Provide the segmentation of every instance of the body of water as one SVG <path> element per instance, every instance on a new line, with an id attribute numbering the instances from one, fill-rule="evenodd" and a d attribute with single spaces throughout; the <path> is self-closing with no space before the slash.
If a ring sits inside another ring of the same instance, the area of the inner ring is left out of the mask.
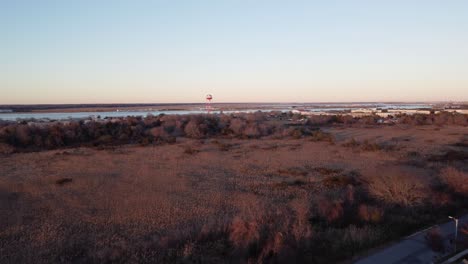
<path id="1" fill-rule="evenodd" d="M 166 110 L 162 111 L 144 110 L 138 110 L 134 111 L 130 110 L 114 111 L 92 112 L 41 112 L 19 113 L 14 112 L 0 113 L 0 120 L 6 120 L 10 121 L 30 119 L 43 119 L 56 120 L 79 119 L 83 119 L 93 117 L 107 118 L 133 116 L 141 116 L 165 114 L 176 114 L 180 115 L 189 114 L 197 114 L 206 113 L 206 111 L 198 109 L 196 110 Z M 371 103 L 339 103 L 335 104 L 259 104 L 259 108 L 255 109 L 226 110 L 221 112 L 226 113 L 245 112 L 266 111 L 288 111 L 297 110 L 309 112 L 335 112 L 346 111 L 359 108 L 360 109 L 400 109 L 404 110 L 423 109 L 428 109 L 432 108 L 432 105 L 426 104 L 393 104 Z M 220 109 L 216 109 L 210 112 L 213 113 L 220 113 Z"/>

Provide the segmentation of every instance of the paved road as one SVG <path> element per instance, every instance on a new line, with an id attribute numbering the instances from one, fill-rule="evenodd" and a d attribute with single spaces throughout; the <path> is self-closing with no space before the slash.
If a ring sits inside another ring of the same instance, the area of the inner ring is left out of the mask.
<path id="1" fill-rule="evenodd" d="M 369 256 L 357 261 L 356 264 L 386 264 L 401 263 L 406 264 L 432 263 L 436 254 L 430 250 L 426 244 L 424 236 L 426 232 L 422 231 L 407 237 L 398 243 Z M 444 237 L 454 237 L 455 225 L 454 220 L 438 226 L 440 227 L 441 232 Z M 459 218 L 459 228 L 464 223 L 468 223 L 468 215 Z"/>

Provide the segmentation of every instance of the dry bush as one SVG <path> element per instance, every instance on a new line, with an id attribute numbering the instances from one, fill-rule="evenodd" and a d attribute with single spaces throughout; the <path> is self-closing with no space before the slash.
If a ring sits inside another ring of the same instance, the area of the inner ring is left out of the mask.
<path id="1" fill-rule="evenodd" d="M 273 189 L 281 189 L 279 190 L 285 189 L 291 186 L 302 186 L 307 184 L 307 182 L 301 179 L 290 179 L 283 181 L 274 183 L 272 186 Z"/>
<path id="2" fill-rule="evenodd" d="M 426 125 L 435 125 L 439 126 L 450 125 L 468 126 L 468 115 L 454 112 L 449 112 L 443 111 L 436 114 L 412 114 L 414 115 L 403 114 L 397 115 L 398 122 L 404 124 L 417 125 L 415 126 Z"/>
<path id="3" fill-rule="evenodd" d="M 13 153 L 15 149 L 10 145 L 4 143 L 0 143 L 0 154 L 9 154 Z"/>
<path id="4" fill-rule="evenodd" d="M 300 128 L 296 127 L 288 126 L 286 127 L 282 127 L 281 129 L 277 129 L 277 130 L 274 136 L 278 139 L 287 138 L 291 138 L 298 139 L 302 137 L 303 136 L 303 132 Z"/>
<path id="5" fill-rule="evenodd" d="M 456 192 L 463 195 L 468 196 L 468 173 L 464 172 L 453 167 L 446 167 L 441 171 L 440 176 L 441 181 L 445 184 L 451 189 Z"/>
<path id="6" fill-rule="evenodd" d="M 58 122 L 39 122 L 35 121 L 15 123 L 11 122 L 4 123 L 0 129 L 0 143 L 5 143 L 17 148 L 32 150 L 52 149 L 56 148 L 81 145 L 101 144 L 98 140 L 102 137 L 113 138 L 109 144 L 119 145 L 133 143 L 174 142 L 177 137 L 203 138 L 209 136 L 230 136 L 242 138 L 256 138 L 270 136 L 277 138 L 283 138 L 287 137 L 298 138 L 309 136 L 312 141 L 324 141 L 333 142 L 333 137 L 329 134 L 316 129 L 318 125 L 348 124 L 358 123 L 370 125 L 377 125 L 382 118 L 374 115 L 357 118 L 339 115 L 320 116 L 309 116 L 307 122 L 301 123 L 287 124 L 281 121 L 286 119 L 297 120 L 305 117 L 291 113 L 265 113 L 257 112 L 252 114 L 214 115 L 165 115 L 142 117 L 111 118 L 103 120 L 89 120 Z M 397 115 L 398 122 L 418 125 L 422 124 L 433 123 L 440 125 L 468 125 L 468 115 L 464 114 L 442 112 L 435 115 Z M 343 146 L 356 146 L 361 145 L 364 150 L 378 150 L 382 149 L 390 150 L 385 146 L 369 143 L 369 144 L 352 141 Z M 467 159 L 466 155 L 461 159 Z"/>
<path id="7" fill-rule="evenodd" d="M 16 137 L 18 144 L 23 145 L 21 146 L 26 146 L 31 143 L 32 139 L 31 134 L 31 130 L 30 130 L 28 125 L 17 125 L 15 133 L 16 133 Z"/>
<path id="8" fill-rule="evenodd" d="M 279 147 L 279 145 L 275 143 L 274 144 L 270 144 L 265 146 L 255 146 L 252 148 L 256 149 L 259 148 L 263 150 L 277 150 Z"/>
<path id="9" fill-rule="evenodd" d="M 374 206 L 363 204 L 359 206 L 358 213 L 359 219 L 365 222 L 373 223 L 377 223 L 381 222 L 384 214 L 384 210 L 381 208 Z"/>
<path id="10" fill-rule="evenodd" d="M 450 206 L 453 202 L 452 196 L 450 194 L 443 192 L 439 191 L 435 191 L 431 197 L 431 201 L 430 202 L 431 204 L 439 207 L 443 207 Z"/>
<path id="11" fill-rule="evenodd" d="M 254 218 L 246 218 L 239 216 L 235 217 L 232 222 L 229 229 L 229 239 L 233 246 L 234 254 L 237 258 L 252 261 L 258 263 L 282 263 L 286 261 L 305 261 L 304 253 L 310 244 L 311 234 L 311 227 L 308 220 L 309 214 L 307 204 L 302 201 L 296 201 L 291 204 L 291 210 L 284 208 L 272 208 L 272 211 L 259 210 Z"/>
<path id="12" fill-rule="evenodd" d="M 247 138 L 258 138 L 263 135 L 262 134 L 258 124 L 256 123 L 249 123 L 245 128 L 243 132 L 243 135 L 247 136 Z"/>
<path id="13" fill-rule="evenodd" d="M 331 133 L 327 133 L 320 130 L 316 130 L 318 131 L 313 131 L 310 137 L 310 140 L 315 142 L 316 141 L 324 141 L 332 143 L 334 143 L 334 138 L 332 134 Z"/>
<path id="14" fill-rule="evenodd" d="M 431 189 L 428 180 L 413 174 L 400 171 L 393 171 L 391 170 L 380 175 L 376 175 L 370 179 L 370 182 L 368 186 L 368 191 L 370 195 L 384 202 L 383 203 L 404 206 L 414 206 L 423 204 L 431 195 Z"/>
<path id="15" fill-rule="evenodd" d="M 435 115 L 434 119 L 436 124 L 439 125 L 446 125 L 453 124 L 453 113 L 448 112 L 444 111 L 443 111 L 436 115 Z"/>
<path id="16" fill-rule="evenodd" d="M 378 122 L 381 118 L 380 116 L 372 114 L 373 115 L 364 116 L 360 117 L 357 121 L 357 123 L 367 125 L 374 125 L 378 124 Z"/>
<path id="17" fill-rule="evenodd" d="M 358 180 L 354 177 L 349 175 L 337 175 L 333 176 L 330 176 L 325 178 L 322 182 L 323 185 L 328 188 L 343 188 L 349 185 L 354 186 L 359 185 L 359 184 Z"/>
<path id="18" fill-rule="evenodd" d="M 283 175 L 300 176 L 305 176 L 308 174 L 307 170 L 301 167 L 288 167 L 290 168 L 280 169 L 279 168 L 278 173 Z"/>
<path id="19" fill-rule="evenodd" d="M 347 147 L 358 147 L 362 144 L 355 139 L 353 138 L 347 142 L 343 144 L 342 145 L 342 146 Z"/>
<path id="20" fill-rule="evenodd" d="M 350 258 L 365 249 L 377 246 L 386 238 L 385 230 L 378 226 L 365 226 L 359 227 L 355 225 L 351 225 L 344 228 L 338 228 L 332 227 L 314 232 L 313 239 L 313 253 L 316 257 L 316 261 L 312 263 L 340 263 L 342 259 Z"/>
<path id="21" fill-rule="evenodd" d="M 238 247 L 248 247 L 256 243 L 260 239 L 262 228 L 260 224 L 259 220 L 252 220 L 248 221 L 244 220 L 239 217 L 235 217 L 232 222 L 230 228 L 229 237 L 233 244 Z"/>
<path id="22" fill-rule="evenodd" d="M 358 149 L 364 151 L 390 151 L 395 149 L 395 145 L 386 144 L 382 143 L 378 143 L 374 142 L 372 143 L 367 140 L 361 141 L 363 142 L 358 141 L 353 138 L 351 140 L 343 144 L 344 147 L 349 147 Z"/>
<path id="23" fill-rule="evenodd" d="M 325 198 L 320 198 L 317 205 L 317 210 L 318 214 L 321 218 L 326 220 L 329 223 L 333 223 L 342 220 L 342 219 L 344 215 L 344 202 L 341 200 L 332 200 Z"/>
<path id="24" fill-rule="evenodd" d="M 450 112 L 442 111 L 436 114 L 426 114 L 404 115 L 399 115 L 399 119 L 401 123 L 416 125 L 429 125 L 433 124 L 439 126 L 449 125 L 466 126 L 468 125 L 468 115 L 455 112 Z"/>
<path id="25" fill-rule="evenodd" d="M 468 126 L 468 115 L 464 114 L 456 113 L 453 117 L 453 125 Z"/>
<path id="26" fill-rule="evenodd" d="M 376 143 L 371 143 L 367 141 L 369 140 L 365 140 L 362 144 L 361 142 L 361 146 L 360 146 L 363 151 L 379 151 L 383 149 L 382 146 Z"/>
<path id="27" fill-rule="evenodd" d="M 455 161 L 468 160 L 468 152 L 464 151 L 454 150 L 450 150 L 442 154 L 429 156 L 428 161 L 439 162 Z"/>
<path id="28" fill-rule="evenodd" d="M 307 117 L 307 123 L 310 125 L 315 125 L 315 126 L 331 124 L 351 124 L 355 123 L 357 119 L 350 115 L 313 115 Z"/>
<path id="29" fill-rule="evenodd" d="M 339 169 L 324 167 L 315 167 L 310 169 L 312 170 L 319 173 L 323 175 L 329 175 L 333 174 L 340 173 L 344 170 L 340 169 Z"/>
<path id="30" fill-rule="evenodd" d="M 190 138 L 192 138 L 199 139 L 204 137 L 205 136 L 205 132 L 201 125 L 197 120 L 193 119 L 188 122 L 188 123 L 185 127 L 184 131 L 186 136 Z"/>
<path id="31" fill-rule="evenodd" d="M 336 118 L 336 123 L 349 124 L 347 125 L 352 124 L 356 122 L 356 118 L 351 115 L 337 115 Z"/>
<path id="32" fill-rule="evenodd" d="M 197 149 L 196 149 L 192 146 L 186 146 L 185 145 L 183 153 L 184 152 L 185 154 L 192 155 L 196 154 L 201 151 Z"/>
<path id="33" fill-rule="evenodd" d="M 441 252 L 441 253 L 445 252 L 444 238 L 443 237 L 439 228 L 437 227 L 429 230 L 425 235 L 425 239 L 426 243 L 431 250 L 435 252 Z"/>
<path id="34" fill-rule="evenodd" d="M 233 118 L 230 122 L 229 129 L 235 134 L 241 135 L 243 132 L 246 126 L 246 121 L 242 120 L 244 119 L 237 118 Z"/>
<path id="35" fill-rule="evenodd" d="M 342 235 L 337 238 L 335 242 L 338 245 L 334 246 L 337 248 L 341 248 L 343 252 L 345 252 L 348 254 L 341 254 L 350 256 L 354 255 L 361 250 L 367 248 L 375 246 L 382 240 L 384 236 L 384 232 L 380 229 L 369 226 L 358 227 L 353 224 L 342 231 Z"/>
<path id="36" fill-rule="evenodd" d="M 234 146 L 234 144 L 233 144 L 222 142 L 215 140 L 217 141 L 213 141 L 213 143 L 217 145 L 218 149 L 218 150 L 223 151 L 227 151 L 231 150 Z"/>

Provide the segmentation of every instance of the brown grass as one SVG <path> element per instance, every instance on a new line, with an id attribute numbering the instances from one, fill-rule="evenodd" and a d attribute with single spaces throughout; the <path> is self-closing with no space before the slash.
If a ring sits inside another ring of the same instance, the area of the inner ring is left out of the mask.
<path id="1" fill-rule="evenodd" d="M 468 173 L 462 171 L 453 167 L 446 167 L 441 171 L 440 176 L 441 179 L 443 183 L 447 185 L 453 191 L 463 195 L 468 196 Z"/>
<path id="2" fill-rule="evenodd" d="M 430 196 L 430 188 L 431 184 L 429 179 L 417 174 L 412 174 L 398 169 L 388 170 L 386 171 L 382 171 L 377 175 L 373 176 L 368 187 L 368 192 L 376 198 L 390 205 L 409 206 L 415 206 L 423 204 Z"/>
<path id="3" fill-rule="evenodd" d="M 179 137 L 173 144 L 154 143 L 144 147 L 136 145 L 70 148 L 59 150 L 0 155 L 0 263 L 49 263 L 54 262 L 115 263 L 334 263 L 348 259 L 369 249 L 446 218 L 447 210 L 460 211 L 468 206 L 461 190 L 466 164 L 456 163 L 438 173 L 443 163 L 430 163 L 424 158 L 442 152 L 464 132 L 463 127 L 443 127 L 438 131 L 410 128 L 402 130 L 397 127 L 365 128 L 337 128 L 326 129 L 336 142 L 346 142 L 355 137 L 358 142 L 388 142 L 394 137 L 412 137 L 403 150 L 397 147 L 392 151 L 358 151 L 322 140 L 312 141 L 305 133 L 299 139 L 266 137 L 244 139 L 230 136 L 204 139 Z M 408 152 L 415 152 L 426 166 L 407 166 Z M 435 139 L 432 145 L 425 144 L 426 137 Z M 228 151 L 217 146 L 228 145 Z M 243 119 L 247 124 L 253 120 Z M 240 121 L 238 129 L 244 128 Z"/>

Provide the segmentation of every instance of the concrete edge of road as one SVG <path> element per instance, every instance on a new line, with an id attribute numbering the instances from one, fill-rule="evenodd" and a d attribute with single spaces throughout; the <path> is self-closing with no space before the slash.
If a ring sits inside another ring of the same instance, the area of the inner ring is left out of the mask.
<path id="1" fill-rule="evenodd" d="M 468 254 L 468 249 L 463 250 L 465 251 L 460 252 L 455 255 L 451 257 L 447 260 L 441 263 L 444 264 L 448 264 L 453 263 L 453 262 L 458 260 L 460 258 Z"/>

